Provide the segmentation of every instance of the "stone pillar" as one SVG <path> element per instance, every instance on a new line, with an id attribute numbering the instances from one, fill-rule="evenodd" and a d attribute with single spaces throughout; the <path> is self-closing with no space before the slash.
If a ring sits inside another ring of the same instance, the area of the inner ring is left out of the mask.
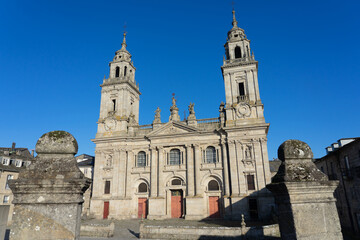
<path id="1" fill-rule="evenodd" d="M 192 150 L 191 145 L 185 145 L 186 149 L 187 170 L 187 195 L 190 196 L 194 196 L 194 160 L 190 150 Z"/>
<path id="2" fill-rule="evenodd" d="M 159 160 L 158 161 L 158 191 L 157 193 L 158 197 L 163 197 L 165 196 L 165 192 L 164 188 L 166 183 L 165 184 L 164 173 L 165 160 L 164 157 L 164 150 L 162 146 L 158 147 Z"/>
<path id="3" fill-rule="evenodd" d="M 195 155 L 194 159 L 195 175 L 194 180 L 195 178 L 195 192 L 196 196 L 200 196 L 200 175 L 201 159 L 200 148 L 199 144 L 195 144 L 194 147 Z"/>
<path id="4" fill-rule="evenodd" d="M 223 177 L 224 189 L 223 187 L 225 196 L 229 196 L 229 180 L 228 163 L 227 152 L 226 145 L 225 141 L 222 141 L 221 145 L 222 149 L 222 157 L 223 169 L 223 173 L 224 179 Z"/>
<path id="5" fill-rule="evenodd" d="M 151 167 L 150 186 L 151 184 L 150 192 L 150 196 L 152 197 L 156 197 L 157 195 L 157 164 L 156 153 L 156 149 L 157 148 L 153 147 L 151 149 Z"/>
<path id="6" fill-rule="evenodd" d="M 126 179 L 126 166 L 127 158 L 126 149 L 122 148 L 121 150 L 120 148 L 119 168 L 118 167 L 119 174 L 118 179 L 119 183 L 118 187 L 120 187 L 119 191 L 119 195 L 122 199 L 123 198 L 125 197 Z"/>
<path id="7" fill-rule="evenodd" d="M 13 221 L 10 235 L 10 239 L 15 240 L 62 239 L 70 240 L 79 239 L 80 229 L 80 221 L 83 199 L 83 194 L 90 185 L 91 180 L 84 177 L 77 165 L 74 155 L 77 153 L 78 147 L 76 140 L 70 133 L 63 131 L 55 131 L 44 134 L 38 141 L 36 147 L 37 156 L 31 165 L 19 173 L 18 179 L 9 181 L 9 184 L 14 196 L 13 204 L 15 205 L 14 210 Z"/>
<path id="8" fill-rule="evenodd" d="M 131 150 L 129 150 L 127 156 L 127 163 L 126 180 L 126 189 L 125 194 L 126 198 L 132 197 L 130 196 L 131 188 L 131 170 L 134 165 L 134 152 Z"/>
<path id="9" fill-rule="evenodd" d="M 238 169 L 237 162 L 235 145 L 234 141 L 228 142 L 229 152 L 229 156 L 230 162 L 229 160 L 230 168 L 231 187 L 231 196 L 239 196 L 239 188 L 238 173 Z"/>
<path id="10" fill-rule="evenodd" d="M 278 148 L 278 157 L 282 162 L 277 174 L 273 178 L 272 183 L 265 186 L 274 194 L 276 203 L 278 206 L 279 224 L 282 239 L 293 240 L 338 240 L 343 239 L 339 220 L 334 198 L 333 193 L 338 185 L 338 181 L 329 181 L 326 175 L 319 170 L 312 161 L 313 154 L 309 146 L 305 143 L 298 140 L 287 140 Z"/>

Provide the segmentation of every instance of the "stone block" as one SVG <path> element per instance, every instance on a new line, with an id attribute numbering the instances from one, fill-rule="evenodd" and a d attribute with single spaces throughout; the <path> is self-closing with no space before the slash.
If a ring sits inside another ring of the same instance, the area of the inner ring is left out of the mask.
<path id="1" fill-rule="evenodd" d="M 84 193 L 91 183 L 90 179 L 85 178 L 77 166 L 75 157 L 78 147 L 76 140 L 71 134 L 64 131 L 54 131 L 45 134 L 39 139 L 36 145 L 37 156 L 31 165 L 19 174 L 18 179 L 9 181 L 10 187 L 14 195 L 13 203 L 14 207 L 13 222 L 10 234 L 10 240 L 23 240 L 56 239 L 71 240 L 79 238 L 80 230 L 80 220 Z"/>

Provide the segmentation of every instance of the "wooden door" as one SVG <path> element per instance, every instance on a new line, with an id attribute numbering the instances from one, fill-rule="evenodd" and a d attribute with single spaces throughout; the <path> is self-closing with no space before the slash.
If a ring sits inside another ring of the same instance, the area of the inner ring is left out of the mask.
<path id="1" fill-rule="evenodd" d="M 174 218 L 181 218 L 183 214 L 183 202 L 182 191 L 180 190 L 172 190 L 171 193 L 171 217 Z"/>
<path id="2" fill-rule="evenodd" d="M 209 212 L 210 218 L 220 218 L 219 203 L 219 197 L 213 197 L 215 196 L 211 197 L 210 195 L 209 200 Z"/>
<path id="3" fill-rule="evenodd" d="M 148 217 L 147 216 L 147 198 L 139 198 L 138 201 L 138 217 L 139 219 L 144 218 Z"/>
<path id="4" fill-rule="evenodd" d="M 107 219 L 109 214 L 109 202 L 104 202 L 104 208 L 103 215 L 103 219 Z"/>

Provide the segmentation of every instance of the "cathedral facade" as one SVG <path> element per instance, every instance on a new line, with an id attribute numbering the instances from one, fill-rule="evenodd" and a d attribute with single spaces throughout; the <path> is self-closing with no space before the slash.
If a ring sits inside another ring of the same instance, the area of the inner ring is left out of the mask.
<path id="1" fill-rule="evenodd" d="M 135 79 L 135 68 L 131 59 L 131 55 L 127 50 L 125 34 L 121 49 L 115 52 L 115 56 L 111 62 L 109 78 L 103 80 L 102 86 L 100 112 L 97 134 L 93 141 L 96 145 L 93 187 L 90 214 L 97 218 L 112 218 L 116 219 L 133 218 L 163 219 L 170 218 L 201 219 L 208 218 L 224 218 L 239 219 L 243 213 L 246 218 L 263 219 L 268 218 L 273 201 L 265 187 L 271 180 L 267 150 L 267 135 L 269 124 L 265 122 L 263 111 L 264 107 L 260 99 L 257 72 L 258 64 L 251 52 L 250 43 L 242 29 L 238 28 L 234 10 L 232 28 L 228 33 L 225 49 L 225 59 L 221 68 L 225 87 L 226 104 L 220 103 L 219 115 L 214 118 L 196 119 L 193 103 L 189 104 L 189 114 L 186 120 L 181 121 L 175 97 L 172 98 L 169 121 L 164 123 L 160 120 L 160 109 L 156 110 L 152 124 L 139 125 L 139 111 L 140 91 Z"/>

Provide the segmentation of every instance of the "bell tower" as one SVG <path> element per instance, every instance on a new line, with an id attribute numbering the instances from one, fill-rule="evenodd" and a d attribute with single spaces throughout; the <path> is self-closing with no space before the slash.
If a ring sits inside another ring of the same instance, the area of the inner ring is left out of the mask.
<path id="1" fill-rule="evenodd" d="M 113 135 L 125 135 L 133 131 L 133 128 L 138 125 L 139 117 L 139 106 L 140 94 L 139 87 L 135 80 L 135 72 L 136 70 L 131 59 L 131 55 L 127 50 L 126 37 L 126 33 L 125 31 L 121 49 L 115 52 L 113 60 L 109 63 L 110 71 L 108 80 L 104 77 L 103 82 L 100 86 L 102 87 L 101 95 L 100 114 L 98 125 L 98 134 Z"/>
<path id="2" fill-rule="evenodd" d="M 253 53 L 251 53 L 250 42 L 247 38 L 243 29 L 239 28 L 237 25 L 238 23 L 235 16 L 235 11 L 233 10 L 233 15 L 232 28 L 228 33 L 227 40 L 224 46 L 225 48 L 225 56 L 222 68 L 221 66 L 225 86 L 226 104 L 225 108 L 226 116 L 225 126 L 234 126 L 258 122 L 263 123 L 265 122 L 263 114 L 263 105 L 260 100 L 258 81 L 258 62 L 256 61 Z"/>

